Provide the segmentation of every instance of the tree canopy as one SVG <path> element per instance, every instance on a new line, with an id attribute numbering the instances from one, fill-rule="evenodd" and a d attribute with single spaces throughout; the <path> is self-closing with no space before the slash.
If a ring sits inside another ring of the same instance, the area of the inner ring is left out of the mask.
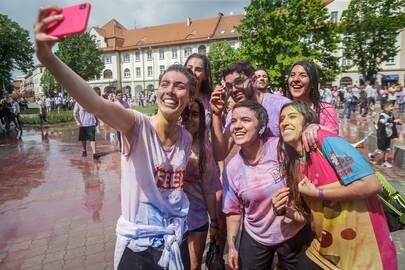
<path id="1" fill-rule="evenodd" d="M 101 50 L 96 45 L 94 40 L 89 33 L 81 33 L 83 34 L 69 36 L 62 42 L 58 44 L 58 48 L 56 55 L 68 66 L 85 80 L 90 80 L 95 78 L 99 78 L 104 66 L 104 64 L 101 58 Z M 61 89 L 60 85 L 56 81 L 50 73 L 46 70 L 41 80 L 41 85 L 47 88 L 49 94 L 53 95 Z"/>
<path id="2" fill-rule="evenodd" d="M 374 81 L 377 73 L 381 68 L 382 63 L 388 61 L 397 55 L 399 48 L 396 44 L 398 34 L 405 28 L 405 14 L 402 12 L 405 5 L 405 0 L 352 0 L 349 5 L 348 9 L 343 12 L 341 24 L 341 30 L 344 35 L 343 43 L 344 47 L 344 57 L 352 61 L 354 66 L 358 67 L 360 72 L 366 80 Z"/>
<path id="3" fill-rule="evenodd" d="M 10 93 L 12 89 L 11 82 L 12 70 L 19 70 L 25 73 L 29 71 L 33 66 L 33 57 L 34 49 L 29 37 L 29 32 L 21 27 L 18 23 L 13 21 L 7 15 L 0 14 L 0 84 L 0 88 L 5 87 Z"/>
<path id="4" fill-rule="evenodd" d="M 337 25 L 331 21 L 326 7 L 322 4 L 321 0 L 252 0 L 251 4 L 246 9 L 246 15 L 237 30 L 242 34 L 242 53 L 251 61 L 254 66 L 267 69 L 273 85 L 278 86 L 284 85 L 287 73 L 291 65 L 295 62 L 305 59 L 313 62 L 318 66 L 321 76 L 321 81 L 331 81 L 340 71 L 338 63 L 339 58 L 334 54 L 338 47 L 339 38 L 337 32 Z"/>
<path id="5" fill-rule="evenodd" d="M 220 84 L 223 78 L 223 70 L 230 64 L 235 61 L 239 60 L 243 60 L 243 57 L 239 54 L 238 50 L 232 48 L 228 41 L 217 41 L 210 44 L 210 48 L 209 50 L 208 57 L 210 61 L 211 67 L 211 72 L 214 85 L 215 84 Z"/>

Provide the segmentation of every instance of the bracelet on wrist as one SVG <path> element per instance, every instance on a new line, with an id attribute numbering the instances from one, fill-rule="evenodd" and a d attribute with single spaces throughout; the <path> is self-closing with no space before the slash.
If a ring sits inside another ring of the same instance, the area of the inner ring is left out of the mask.
<path id="1" fill-rule="evenodd" d="M 323 200 L 324 198 L 324 191 L 322 190 L 318 190 L 318 198 Z"/>

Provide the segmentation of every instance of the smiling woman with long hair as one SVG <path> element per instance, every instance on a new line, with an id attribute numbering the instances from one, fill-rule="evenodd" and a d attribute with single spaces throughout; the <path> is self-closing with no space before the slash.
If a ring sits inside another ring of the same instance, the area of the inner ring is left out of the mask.
<path id="1" fill-rule="evenodd" d="M 310 147 L 311 146 L 315 146 L 316 140 L 316 131 L 320 129 L 327 130 L 337 135 L 339 134 L 339 122 L 335 108 L 330 104 L 325 102 L 321 102 L 319 89 L 320 77 L 319 72 L 314 63 L 303 60 L 293 64 L 290 70 L 287 82 L 287 87 L 286 96 L 292 100 L 299 100 L 305 102 L 317 115 L 319 121 L 308 126 L 303 133 L 304 145 L 308 152 Z"/>
<path id="2" fill-rule="evenodd" d="M 205 142 L 206 129 L 204 108 L 200 99 L 196 98 L 188 106 L 184 111 L 182 115 L 182 120 L 183 124 L 193 137 L 192 153 L 187 165 L 184 184 L 184 190 L 190 202 L 189 211 L 187 221 L 189 228 L 188 242 L 190 255 L 191 269 L 201 269 L 202 259 L 205 247 L 208 230 L 210 228 L 210 235 L 211 239 L 215 239 L 217 227 L 217 224 L 212 222 L 216 215 L 216 192 L 222 188 L 217 178 L 211 176 L 216 173 L 208 166 L 213 162 L 212 155 L 208 155 L 207 146 Z M 211 223 L 209 223 L 208 215 L 211 217 Z"/>
<path id="3" fill-rule="evenodd" d="M 172 65 L 159 77 L 159 86 L 157 90 L 157 114 L 151 117 L 99 97 L 84 79 L 75 73 L 52 52 L 52 45 L 61 40 L 46 34 L 47 26 L 53 22 L 61 20 L 63 16 L 50 14 L 61 10 L 56 7 L 47 7 L 40 9 L 37 20 L 34 25 L 35 33 L 36 53 L 39 60 L 72 97 L 89 112 L 94 114 L 101 120 L 122 133 L 121 171 L 121 215 L 116 226 L 117 238 L 114 263 L 114 269 L 189 269 L 189 261 L 186 218 L 188 213 L 189 202 L 183 190 L 183 184 L 186 166 L 191 152 L 192 137 L 185 129 L 177 124 L 181 114 L 188 104 L 195 89 L 195 77 L 183 65 Z"/>
<path id="4" fill-rule="evenodd" d="M 276 149 L 279 138 L 266 135 L 265 131 L 268 119 L 266 108 L 254 101 L 246 100 L 235 104 L 232 113 L 230 132 L 236 145 L 240 146 L 240 150 L 229 162 L 225 168 L 224 177 L 224 194 L 223 211 L 227 217 L 228 249 L 228 261 L 231 269 L 271 269 L 275 252 L 277 252 L 281 269 L 296 269 L 299 258 L 304 255 L 304 246 L 308 245 L 313 238 L 309 228 L 305 223 L 305 218 L 294 217 L 295 211 L 289 211 L 285 214 L 273 211 L 272 206 L 272 196 L 285 188 L 285 180 L 280 168 L 280 164 L 277 159 Z M 237 248 L 237 240 L 242 221 L 243 222 L 239 250 Z M 292 204 L 291 209 L 296 209 Z"/>
<path id="5" fill-rule="evenodd" d="M 304 150 L 302 139 L 302 133 L 305 127 L 317 120 L 316 114 L 303 101 L 295 101 L 289 104 L 284 105 L 280 117 L 280 128 L 281 136 L 277 147 L 278 159 L 282 165 L 282 171 L 285 175 L 288 191 L 273 200 L 277 212 L 282 212 L 289 207 L 288 203 L 291 199 L 305 209 L 301 196 L 311 211 L 310 221 L 315 237 L 296 269 L 308 270 L 313 269 L 397 269 L 396 253 L 381 204 L 376 194 L 382 188 L 373 170 L 359 152 L 344 139 L 326 130 L 318 130 L 317 135 L 318 139 L 316 148 L 309 153 Z"/>

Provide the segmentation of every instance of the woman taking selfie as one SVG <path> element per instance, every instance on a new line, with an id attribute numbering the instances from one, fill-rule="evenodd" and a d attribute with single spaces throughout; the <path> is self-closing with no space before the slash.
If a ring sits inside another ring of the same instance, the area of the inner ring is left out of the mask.
<path id="1" fill-rule="evenodd" d="M 246 100 L 235 104 L 232 113 L 230 128 L 231 135 L 236 143 L 241 149 L 229 162 L 225 168 L 224 177 L 224 196 L 223 211 L 226 215 L 227 220 L 228 258 L 229 266 L 233 269 L 271 269 L 275 252 L 278 256 L 280 269 L 296 269 L 300 257 L 304 255 L 305 247 L 312 241 L 312 234 L 309 227 L 305 225 L 304 219 L 296 221 L 299 217 L 289 215 L 291 211 L 285 216 L 277 216 L 272 210 L 271 198 L 275 192 L 285 187 L 284 177 L 281 173 L 276 150 L 278 137 L 267 137 L 265 131 L 268 119 L 267 112 L 263 106 L 254 101 Z M 243 223 L 239 248 L 237 248 L 237 241 L 242 221 Z"/>
<path id="2" fill-rule="evenodd" d="M 317 115 L 302 101 L 295 101 L 284 106 L 280 116 L 280 127 L 281 137 L 277 148 L 279 161 L 283 164 L 283 172 L 286 177 L 288 191 L 273 199 L 276 212 L 283 213 L 288 205 L 290 198 L 294 198 L 295 204 L 302 205 L 300 194 L 311 212 L 311 226 L 315 237 L 297 269 L 397 269 L 396 253 L 381 204 L 376 194 L 382 188 L 373 170 L 359 152 L 344 139 L 326 130 L 319 130 L 317 135 L 318 139 L 316 149 L 308 153 L 304 149 L 302 138 L 302 132 L 306 126 L 317 121 Z"/>
<path id="3" fill-rule="evenodd" d="M 40 9 L 37 20 L 34 25 L 36 52 L 38 59 L 50 72 L 74 99 L 89 112 L 95 114 L 100 120 L 122 133 L 121 174 L 121 209 L 122 213 L 117 224 L 117 240 L 114 265 L 115 269 L 160 269 L 164 268 L 175 269 L 189 269 L 189 262 L 185 220 L 188 212 L 189 202 L 182 188 L 187 161 L 191 153 L 191 136 L 185 129 L 176 124 L 182 112 L 189 102 L 195 88 L 195 78 L 187 69 L 180 65 L 172 65 L 161 75 L 157 92 L 157 103 L 158 111 L 155 116 L 149 117 L 138 112 L 108 101 L 98 96 L 86 82 L 52 53 L 52 45 L 60 40 L 45 33 L 48 24 L 62 19 L 61 15 L 49 16 L 52 11 L 59 11 L 58 7 L 47 7 Z"/>

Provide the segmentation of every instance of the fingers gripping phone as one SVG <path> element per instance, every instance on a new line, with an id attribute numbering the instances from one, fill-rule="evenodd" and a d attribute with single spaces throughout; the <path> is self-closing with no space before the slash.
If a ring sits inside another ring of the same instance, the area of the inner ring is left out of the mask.
<path id="1" fill-rule="evenodd" d="M 53 12 L 49 15 L 52 16 L 59 14 L 63 15 L 63 19 L 59 21 L 50 24 L 47 29 L 47 34 L 56 37 L 61 37 L 81 33 L 85 31 L 87 26 L 89 16 L 91 7 L 91 3 L 83 3 L 76 5 L 62 8 L 59 12 Z"/>

